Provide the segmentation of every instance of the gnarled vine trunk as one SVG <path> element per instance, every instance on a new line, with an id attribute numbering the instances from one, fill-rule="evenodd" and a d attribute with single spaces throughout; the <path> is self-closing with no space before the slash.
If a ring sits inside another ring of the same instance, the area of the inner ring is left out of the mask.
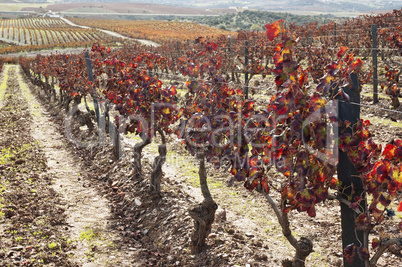
<path id="1" fill-rule="evenodd" d="M 76 97 L 74 98 L 72 114 L 78 121 L 81 126 L 86 125 L 88 128 L 90 132 L 92 132 L 94 128 L 94 125 L 91 119 L 91 115 L 92 114 L 83 112 L 79 109 L 79 105 L 81 104 L 82 97 Z"/>
<path id="2" fill-rule="evenodd" d="M 277 217 L 282 229 L 283 234 L 287 239 L 291 245 L 295 248 L 296 252 L 293 260 L 284 260 L 281 264 L 285 267 L 304 267 L 306 258 L 313 252 L 313 245 L 312 241 L 304 237 L 302 237 L 298 240 L 293 236 L 291 232 L 290 225 L 287 213 L 283 212 L 283 207 L 280 212 L 280 210 L 275 202 L 268 194 L 263 191 L 263 194 L 266 198 L 273 209 Z"/>
<path id="3" fill-rule="evenodd" d="M 398 96 L 394 97 L 392 97 L 391 100 L 391 104 L 394 109 L 395 109 L 399 108 L 400 104 L 400 102 Z"/>
<path id="4" fill-rule="evenodd" d="M 134 161 L 133 165 L 134 169 L 134 179 L 136 180 L 141 179 L 142 171 L 142 162 L 141 164 L 142 158 L 142 150 L 143 150 L 145 146 L 149 145 L 151 143 L 151 139 L 146 136 L 144 136 L 143 138 L 142 136 L 142 141 L 139 143 L 135 144 L 134 149 Z"/>
<path id="5" fill-rule="evenodd" d="M 151 188 L 151 192 L 155 194 L 155 196 L 160 197 L 161 186 L 162 172 L 162 167 L 166 160 L 167 149 L 166 148 L 166 141 L 165 136 L 162 130 L 158 128 L 157 132 L 161 135 L 162 144 L 158 146 L 158 149 L 159 155 L 154 159 L 153 170 L 151 174 L 150 180 Z"/>
<path id="6" fill-rule="evenodd" d="M 213 200 L 208 187 L 204 153 L 199 153 L 200 164 L 199 169 L 199 176 L 202 194 L 203 194 L 204 198 L 203 202 L 190 208 L 189 211 L 190 216 L 194 219 L 194 226 L 195 228 L 191 238 L 190 245 L 190 249 L 192 254 L 200 253 L 205 249 L 206 245 L 206 239 L 211 231 L 212 224 L 214 221 L 216 211 L 218 207 L 217 205 Z"/>
<path id="7" fill-rule="evenodd" d="M 162 169 L 162 167 L 166 160 L 167 149 L 166 148 L 166 144 L 162 144 L 158 146 L 158 149 L 159 155 L 155 158 L 153 168 L 151 175 L 150 184 L 151 182 L 151 192 L 157 194 L 155 195 L 160 195 L 161 189 Z"/>

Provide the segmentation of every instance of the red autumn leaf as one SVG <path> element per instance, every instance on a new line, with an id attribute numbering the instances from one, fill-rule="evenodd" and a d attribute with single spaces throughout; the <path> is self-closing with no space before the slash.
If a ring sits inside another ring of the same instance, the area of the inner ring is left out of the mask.
<path id="1" fill-rule="evenodd" d="M 340 48 L 340 50 L 337 55 L 338 57 L 339 60 L 345 53 L 348 48 L 349 47 L 343 46 Z"/>
<path id="2" fill-rule="evenodd" d="M 370 255 L 368 249 L 365 247 L 360 247 L 357 249 L 359 257 L 363 260 L 365 260 L 363 261 L 369 260 Z"/>
<path id="3" fill-rule="evenodd" d="M 271 24 L 269 24 L 269 23 L 265 25 L 266 31 L 267 36 L 270 41 L 274 41 L 272 40 L 279 35 L 280 31 L 281 31 L 279 22 L 277 21 L 276 21 Z"/>
<path id="4" fill-rule="evenodd" d="M 394 157 L 395 151 L 395 146 L 392 144 L 388 144 L 385 148 L 383 153 L 383 157 L 384 155 L 386 159 L 390 159 L 390 160 Z"/>
<path id="5" fill-rule="evenodd" d="M 340 182 L 337 178 L 333 177 L 334 178 L 331 178 L 330 182 L 328 186 L 330 187 L 328 188 L 334 189 L 338 187 L 339 185 L 340 187 Z"/>
<path id="6" fill-rule="evenodd" d="M 260 183 L 266 194 L 267 193 L 269 192 L 269 189 L 268 178 L 264 177 L 266 178 L 262 179 Z"/>
<path id="7" fill-rule="evenodd" d="M 375 249 L 381 244 L 381 242 L 378 238 L 374 238 L 372 241 L 372 248 Z"/>
<path id="8" fill-rule="evenodd" d="M 213 51 L 217 49 L 218 47 L 219 46 L 215 43 L 207 43 L 207 49 L 211 51 Z"/>
<path id="9" fill-rule="evenodd" d="M 356 253 L 356 247 L 354 243 L 347 245 L 344 250 L 344 256 L 346 260 L 347 263 L 352 264 L 354 260 L 354 257 Z"/>
<path id="10" fill-rule="evenodd" d="M 275 48 L 274 49 L 275 52 L 280 52 L 282 50 L 283 46 L 283 44 L 277 44 Z"/>
<path id="11" fill-rule="evenodd" d="M 391 199 L 389 195 L 386 195 L 383 191 L 380 195 L 378 200 L 379 200 L 382 205 L 386 207 L 390 205 L 391 203 Z"/>
<path id="12" fill-rule="evenodd" d="M 273 59 L 276 66 L 279 66 L 277 65 L 283 62 L 283 57 L 281 53 L 278 52 L 274 54 Z"/>
<path id="13" fill-rule="evenodd" d="M 356 61 L 352 63 L 350 67 L 348 68 L 348 72 L 355 71 L 353 70 L 360 69 L 362 67 L 363 63 L 364 62 L 360 59 L 357 59 Z"/>
<path id="14" fill-rule="evenodd" d="M 254 103 L 256 102 L 253 101 L 249 101 L 245 104 L 244 108 L 247 110 L 251 110 L 254 106 Z"/>
<path id="15" fill-rule="evenodd" d="M 287 77 L 286 73 L 283 72 L 281 75 L 277 76 L 276 75 L 275 82 L 276 83 L 278 87 L 285 83 L 288 78 L 288 75 Z"/>
<path id="16" fill-rule="evenodd" d="M 307 80 L 308 76 L 304 73 L 301 73 L 298 78 L 299 86 L 302 87 Z"/>
<path id="17" fill-rule="evenodd" d="M 383 182 L 386 177 L 388 177 L 388 175 L 390 168 L 390 163 L 388 160 L 384 160 L 376 163 L 374 167 L 374 170 L 376 170 L 377 178 L 378 181 Z"/>
<path id="18" fill-rule="evenodd" d="M 177 94 L 177 90 L 176 89 L 173 85 L 170 89 L 172 96 L 175 96 Z"/>

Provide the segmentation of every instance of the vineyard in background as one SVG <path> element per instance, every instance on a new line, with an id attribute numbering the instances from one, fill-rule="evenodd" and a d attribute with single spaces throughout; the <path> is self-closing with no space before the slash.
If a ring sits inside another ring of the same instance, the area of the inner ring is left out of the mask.
<path id="1" fill-rule="evenodd" d="M 223 34 L 226 35 L 235 33 L 233 32 L 210 27 L 188 22 L 164 21 L 149 20 L 147 21 L 117 20 L 109 21 L 111 20 L 90 19 L 68 18 L 73 22 L 79 25 L 83 25 L 95 28 L 99 28 L 116 32 L 129 37 L 139 39 L 146 39 L 162 43 L 173 40 L 184 41 L 194 39 L 201 36 L 216 37 Z"/>
<path id="2" fill-rule="evenodd" d="M 294 266 L 304 266 L 304 261 L 313 250 L 311 241 L 305 238 L 297 240 L 289 226 L 288 213 L 294 210 L 315 217 L 315 206 L 329 198 L 338 199 L 356 215 L 353 225 L 365 238 L 364 244 L 353 243 L 345 247 L 344 254 L 346 263 L 361 261 L 374 265 L 383 252 L 393 245 L 402 246 L 402 238 L 385 235 L 370 239 L 374 252 L 370 253 L 368 244 L 370 231 L 384 222 L 385 217 L 402 211 L 401 191 L 402 185 L 402 140 L 395 140 L 382 146 L 374 141 L 368 129 L 369 121 L 339 121 L 343 130 L 339 146 L 353 164 L 359 179 L 354 178 L 354 188 L 335 175 L 337 168 L 326 161 L 334 156 L 326 150 L 327 137 L 336 131 L 328 126 L 335 120 L 335 115 L 321 112 L 334 98 L 347 105 L 358 104 L 355 99 L 360 84 L 373 84 L 373 103 L 380 93 L 386 93 L 391 99 L 391 111 L 400 112 L 400 61 L 402 54 L 402 31 L 401 24 L 402 10 L 396 10 L 392 13 L 375 16 L 364 16 L 342 22 L 319 26 L 313 23 L 304 26 L 286 25 L 281 21 L 266 25 L 266 32 L 251 32 L 225 33 L 196 31 L 190 35 L 182 23 L 163 25 L 180 25 L 180 35 L 167 35 L 161 23 L 147 22 L 137 25 L 153 25 L 154 29 L 148 36 L 128 23 L 107 29 L 137 38 L 147 38 L 163 42 L 160 47 L 129 45 L 113 50 L 100 44 L 93 45 L 91 52 L 86 54 L 56 54 L 29 59 L 21 58 L 20 62 L 25 72 L 34 82 L 42 87 L 48 100 L 81 118 L 80 122 L 91 130 L 106 125 L 115 125 L 120 133 L 132 132 L 142 140 L 134 147 L 135 179 L 141 179 L 141 151 L 160 135 L 159 155 L 155 160 L 150 180 L 152 193 L 156 195 L 160 194 L 161 171 L 166 155 L 166 137 L 170 135 L 180 139 L 190 153 L 200 159 L 200 182 L 204 200 L 198 207 L 189 211 L 194 220 L 196 229 L 190 244 L 191 251 L 196 254 L 205 248 L 205 241 L 213 221 L 216 205 L 209 193 L 205 175 L 206 161 L 218 168 L 224 167 L 233 180 L 242 181 L 247 189 L 260 191 L 274 210 L 285 236 L 296 251 Z M 271 168 L 283 175 L 280 181 L 271 179 Z M 280 192 L 281 198 L 278 204 L 270 195 L 270 190 Z M 362 194 L 363 187 L 371 202 L 368 208 Z M 83 100 L 87 109 L 75 109 Z M 89 109 L 88 100 L 94 101 L 94 111 Z M 203 28 L 192 24 L 184 24 L 195 30 Z M 118 134 L 112 137 L 118 150 Z M 377 81 L 384 92 L 378 93 Z M 317 116 L 314 121 L 307 121 L 312 116 Z M 326 155 L 325 159 L 319 158 L 320 153 Z M 377 53 L 382 59 L 376 63 Z"/>
<path id="3" fill-rule="evenodd" d="M 16 45 L 0 48 L 0 53 L 12 53 L 22 51 L 40 50 L 54 48 L 79 47 L 89 47 L 95 42 L 101 41 L 111 45 L 118 40 L 100 31 L 92 29 L 84 29 L 72 26 L 68 24 L 63 20 L 59 18 L 49 18 L 31 17 L 33 18 L 14 19 L 0 20 L 0 40 L 12 43 Z"/>

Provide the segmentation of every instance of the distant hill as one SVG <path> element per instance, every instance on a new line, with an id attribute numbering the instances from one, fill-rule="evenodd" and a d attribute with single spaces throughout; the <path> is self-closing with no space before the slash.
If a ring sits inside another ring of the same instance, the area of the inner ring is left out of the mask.
<path id="1" fill-rule="evenodd" d="M 269 12 L 265 11 L 258 11 L 247 10 L 233 14 L 228 14 L 217 17 L 195 17 L 191 19 L 191 21 L 210 26 L 234 31 L 239 30 L 263 30 L 263 26 L 267 23 L 271 23 L 277 20 L 284 19 L 287 23 L 291 22 L 300 25 L 308 24 L 316 21 L 320 24 L 326 23 L 331 20 L 336 18 L 332 15 L 305 16 L 299 15 L 295 15 L 288 13 Z"/>
<path id="2" fill-rule="evenodd" d="M 129 14 L 146 15 L 159 14 L 172 15 L 183 14 L 192 15 L 190 14 L 199 15 L 216 15 L 216 12 L 209 11 L 204 8 L 191 8 L 174 6 L 168 5 L 164 5 L 145 3 L 98 3 L 92 3 L 85 1 L 86 2 L 72 3 L 63 3 L 47 4 L 46 9 L 55 12 L 67 13 L 88 14 L 92 14 L 96 13 L 103 14 L 113 13 L 118 14 Z M 42 8 L 36 7 L 29 7 L 27 8 L 23 8 L 22 11 L 32 11 L 36 10 L 38 11 Z"/>

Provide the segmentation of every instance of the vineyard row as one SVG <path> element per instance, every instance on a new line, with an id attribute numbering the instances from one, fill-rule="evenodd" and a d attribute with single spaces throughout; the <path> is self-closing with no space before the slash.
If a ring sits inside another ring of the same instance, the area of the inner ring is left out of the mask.
<path id="1" fill-rule="evenodd" d="M 389 210 L 402 211 L 402 203 L 399 192 L 402 188 L 402 140 L 395 140 L 384 148 L 375 142 L 368 128 L 370 122 L 360 120 L 358 116 L 350 117 L 334 114 L 331 100 L 338 100 L 346 106 L 349 101 L 358 102 L 359 84 L 370 79 L 370 71 L 364 75 L 362 56 L 349 53 L 347 46 L 341 46 L 336 54 L 323 45 L 309 49 L 298 49 L 298 41 L 293 32 L 282 31 L 280 23 L 266 24 L 268 39 L 255 39 L 256 45 L 244 52 L 246 57 L 234 56 L 239 46 L 223 36 L 216 39 L 197 38 L 194 43 L 181 43 L 171 42 L 153 50 L 136 45 L 114 50 L 95 44 L 88 56 L 80 55 L 55 54 L 47 57 L 39 56 L 33 60 L 21 59 L 21 64 L 27 75 L 44 89 L 49 100 L 56 101 L 68 112 L 73 112 L 88 129 L 94 129 L 101 124 L 100 117 L 109 118 L 112 113 L 100 114 L 111 106 L 120 115 L 110 119 L 106 125 L 116 125 L 119 132 L 131 132 L 143 139 L 134 148 L 135 180 L 142 176 L 141 152 L 158 134 L 162 139 L 150 179 L 152 194 L 160 194 L 161 169 L 166 155 L 166 135 L 174 135 L 180 138 L 189 152 L 200 159 L 200 182 L 204 200 L 199 209 L 189 211 L 196 222 L 195 233 L 190 243 L 191 252 L 197 253 L 205 249 L 205 239 L 208 235 L 216 208 L 206 181 L 205 160 L 217 167 L 225 167 L 235 180 L 242 181 L 247 189 L 260 191 L 274 210 L 285 236 L 296 250 L 295 262 L 303 262 L 312 251 L 312 242 L 304 237 L 297 241 L 289 229 L 288 213 L 292 211 L 306 212 L 311 217 L 315 217 L 317 204 L 334 198 L 343 203 L 342 218 L 354 218 L 343 225 L 345 235 L 343 252 L 346 262 L 364 262 L 373 265 L 388 247 L 390 238 L 376 238 L 372 240 L 371 260 L 367 237 L 374 228 L 384 222 L 384 214 Z M 257 106 L 253 100 L 247 98 L 247 83 L 256 75 L 273 75 L 276 89 L 267 106 Z M 163 86 L 163 82 L 155 75 L 155 71 L 183 75 L 184 98 L 178 98 L 176 86 Z M 332 122 L 339 122 L 339 150 L 342 154 L 337 173 L 335 149 L 328 149 L 328 140 L 335 140 L 336 131 Z M 87 105 L 87 112 L 74 108 L 88 96 L 94 99 L 95 117 Z M 277 203 L 270 195 L 271 190 L 279 191 L 282 199 Z M 243 69 L 245 84 L 241 83 L 234 70 Z M 281 175 L 281 181 L 271 179 L 270 169 Z M 237 37 L 250 39 L 257 34 L 243 32 Z M 176 53 L 177 44 L 188 48 L 177 51 L 188 51 L 184 56 Z M 346 114 L 359 114 L 355 107 L 346 107 Z M 369 196 L 372 201 L 369 207 L 365 207 L 363 194 Z M 402 240 L 395 238 L 392 244 L 402 245 Z M 56 80 L 61 91 L 56 93 Z M 346 168 L 352 175 L 345 175 Z M 394 207 L 396 200 L 401 203 Z M 402 222 L 398 225 L 402 231 Z M 278 38 L 278 43 L 271 45 Z"/>

